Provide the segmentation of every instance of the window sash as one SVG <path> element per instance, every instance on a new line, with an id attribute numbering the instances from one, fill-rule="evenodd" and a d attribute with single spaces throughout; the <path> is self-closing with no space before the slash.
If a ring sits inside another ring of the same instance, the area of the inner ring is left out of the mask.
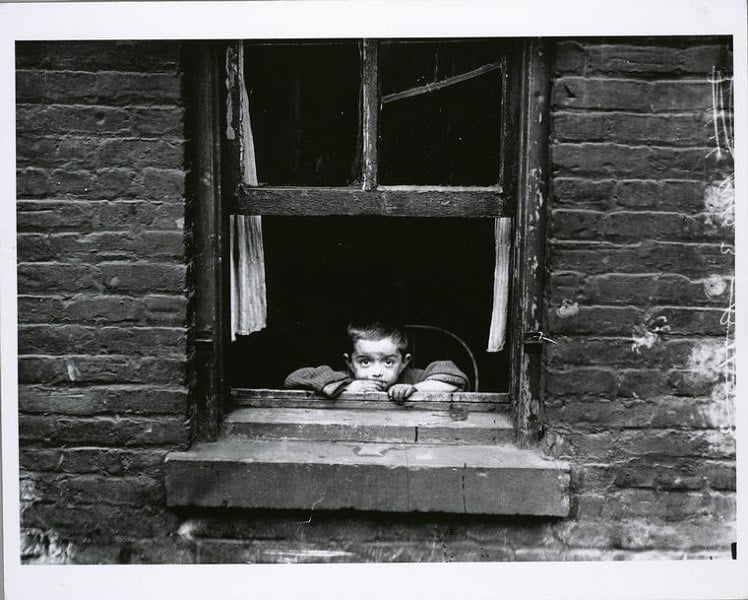
<path id="1" fill-rule="evenodd" d="M 236 44 L 196 43 L 196 90 L 193 94 L 197 104 L 195 114 L 205 116 L 195 119 L 195 139 L 196 171 L 210 173 L 213 184 L 197 195 L 196 204 L 215 216 L 215 223 L 196 232 L 196 245 L 209 245 L 213 252 L 198 252 L 194 258 L 197 289 L 210 292 L 196 295 L 196 313 L 205 315 L 196 332 L 196 368 L 198 407 L 197 439 L 214 439 L 221 423 L 229 395 L 224 372 L 224 350 L 227 345 L 228 296 L 227 249 L 228 215 L 232 212 L 243 214 L 279 214 L 271 205 L 275 198 L 298 206 L 300 196 L 321 211 L 319 199 L 335 198 L 328 211 L 354 206 L 355 214 L 384 214 L 397 216 L 401 205 L 417 202 L 408 216 L 434 216 L 434 206 L 439 206 L 439 216 L 450 216 L 443 211 L 453 205 L 455 216 L 516 216 L 512 249 L 514 264 L 510 305 L 513 309 L 509 339 L 511 353 L 511 400 L 519 442 L 533 443 L 542 429 L 541 376 L 541 354 L 522 342 L 526 331 L 541 330 L 543 320 L 544 200 L 546 196 L 548 87 L 550 72 L 542 41 L 530 39 L 522 47 L 520 64 L 504 72 L 502 111 L 500 185 L 495 188 L 460 188 L 412 186 L 377 187 L 375 177 L 369 177 L 368 189 L 262 188 L 244 189 L 236 168 L 239 154 L 239 139 L 223 133 L 230 130 L 238 105 L 230 103 L 237 90 L 230 85 L 223 112 L 217 96 L 220 84 L 225 80 L 225 67 L 230 67 L 236 56 Z M 369 170 L 376 174 L 375 154 L 369 150 Z M 229 122 L 218 123 L 216 117 L 223 113 Z M 372 99 L 376 86 L 369 82 L 369 94 Z M 356 199 L 364 199 L 362 207 L 356 208 Z M 519 172 L 518 183 L 514 184 L 514 170 Z M 329 212 L 303 213 L 294 214 L 342 214 Z M 390 212 L 365 213 L 383 208 Z M 500 400 L 505 394 L 490 394 Z M 531 273 L 530 264 L 540 265 Z"/>

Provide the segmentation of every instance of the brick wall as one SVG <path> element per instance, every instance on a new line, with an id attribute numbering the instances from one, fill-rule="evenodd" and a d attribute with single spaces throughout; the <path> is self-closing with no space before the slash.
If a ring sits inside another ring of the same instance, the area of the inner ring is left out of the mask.
<path id="1" fill-rule="evenodd" d="M 17 179 L 19 342 L 19 406 L 21 455 L 22 556 L 29 562 L 77 560 L 127 562 L 139 552 L 156 553 L 168 545 L 176 520 L 163 509 L 162 469 L 164 453 L 187 444 L 187 309 L 185 288 L 184 113 L 179 44 L 149 43 L 18 43 L 17 48 Z"/>
<path id="2" fill-rule="evenodd" d="M 731 378 L 722 365 L 729 358 L 733 236 L 727 178 L 733 168 L 718 121 L 719 147 L 716 142 L 710 77 L 733 60 L 723 40 L 683 40 L 665 43 L 660 40 L 555 42 L 552 94 L 548 326 L 558 345 L 547 345 L 545 385 L 548 421 L 544 448 L 572 464 L 572 516 L 567 519 L 330 513 L 166 511 L 163 507 L 163 454 L 189 443 L 187 267 L 184 190 L 184 109 L 179 46 L 171 43 L 25 44 L 18 45 L 18 164 L 20 413 L 23 550 L 26 562 L 228 562 L 576 559 L 726 557 L 735 538 L 735 451 Z"/>
<path id="3" fill-rule="evenodd" d="M 716 142 L 711 79 L 733 62 L 727 44 L 705 39 L 663 44 L 650 40 L 598 43 L 559 42 L 556 47 L 552 102 L 552 187 L 549 262 L 548 319 L 551 335 L 560 343 L 548 346 L 546 396 L 549 430 L 545 442 L 550 453 L 574 461 L 574 519 L 558 528 L 570 548 L 585 552 L 612 549 L 684 553 L 706 550 L 716 556 L 729 556 L 729 543 L 735 541 L 735 447 L 732 378 L 722 365 L 731 355 L 732 331 L 725 323 L 730 316 L 734 234 L 729 194 L 717 194 L 733 167 L 718 119 Z"/>

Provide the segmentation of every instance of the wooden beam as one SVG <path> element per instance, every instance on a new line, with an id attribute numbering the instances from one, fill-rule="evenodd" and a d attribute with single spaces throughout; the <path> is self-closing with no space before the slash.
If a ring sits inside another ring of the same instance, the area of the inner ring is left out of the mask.
<path id="1" fill-rule="evenodd" d="M 386 393 L 355 394 L 345 393 L 334 399 L 324 397 L 311 391 L 238 388 L 234 388 L 231 393 L 234 407 L 277 408 L 310 408 L 386 410 L 440 410 L 451 413 L 462 411 L 473 412 L 506 412 L 509 405 L 509 397 L 508 393 L 442 392 L 416 392 L 401 406 L 395 405 L 388 397 Z"/>
<path id="2" fill-rule="evenodd" d="M 544 322 L 544 293 L 546 216 L 549 168 L 548 156 L 550 71 L 550 58 L 544 40 L 534 39 L 527 42 L 523 51 L 520 88 L 520 103 L 519 167 L 517 187 L 517 205 L 514 247 L 515 253 L 511 305 L 514 309 L 512 337 L 511 375 L 517 443 L 522 446 L 537 444 L 543 425 L 542 380 L 542 352 L 538 352 L 538 346 L 531 347 L 524 344 L 525 334 L 531 331 L 542 331 Z"/>
<path id="3" fill-rule="evenodd" d="M 378 52 L 378 41 L 368 39 L 363 41 L 362 52 L 362 105 L 363 149 L 363 190 L 370 190 L 376 189 L 378 181 L 378 125 L 379 103 Z"/>
<path id="4" fill-rule="evenodd" d="M 235 210 L 239 214 L 303 216 L 357 215 L 416 217 L 452 217 L 465 218 L 498 217 L 503 215 L 505 204 L 497 188 L 422 188 L 416 187 L 380 188 L 374 191 L 366 191 L 353 188 L 255 188 L 241 185 Z"/>
<path id="5" fill-rule="evenodd" d="M 514 428 L 510 416 L 503 413 L 483 411 L 467 411 L 457 419 L 450 411 L 422 410 L 403 410 L 392 402 L 389 409 L 332 408 L 239 408 L 227 415 L 224 428 L 226 437 L 235 436 L 267 440 L 274 439 L 295 439 L 309 441 L 351 441 L 393 443 L 509 444 L 514 441 Z"/>
<path id="6" fill-rule="evenodd" d="M 201 440 L 214 440 L 217 436 L 223 413 L 226 388 L 223 361 L 226 334 L 225 319 L 227 308 L 227 283 L 224 265 L 228 241 L 227 214 L 222 204 L 221 183 L 221 113 L 226 108 L 219 103 L 222 79 L 223 55 L 215 45 L 207 42 L 199 42 L 190 46 L 191 60 L 195 73 L 188 81 L 194 81 L 192 121 L 193 139 L 190 149 L 192 156 L 192 169 L 190 175 L 190 187 L 193 197 L 190 223 L 196 240 L 193 260 L 195 312 L 195 367 L 196 384 L 194 394 L 196 405 L 195 436 Z"/>

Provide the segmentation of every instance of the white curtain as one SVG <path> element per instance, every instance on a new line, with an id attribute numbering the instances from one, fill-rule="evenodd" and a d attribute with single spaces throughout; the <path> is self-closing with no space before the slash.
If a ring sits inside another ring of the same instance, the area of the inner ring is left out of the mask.
<path id="1" fill-rule="evenodd" d="M 261 216 L 230 215 L 230 236 L 231 254 L 230 258 L 231 282 L 231 331 L 232 341 L 238 335 L 248 335 L 266 327 L 267 310 L 264 253 Z M 241 171 L 243 183 L 250 186 L 258 185 L 253 137 L 249 109 L 249 100 L 244 79 L 244 63 L 243 46 L 239 45 L 239 53 L 237 81 L 239 93 Z"/>
<path id="2" fill-rule="evenodd" d="M 512 218 L 503 217 L 495 220 L 495 260 L 494 283 L 493 304 L 487 352 L 498 352 L 502 350 L 505 344 L 506 336 L 509 290 L 509 272 L 511 244 Z"/>

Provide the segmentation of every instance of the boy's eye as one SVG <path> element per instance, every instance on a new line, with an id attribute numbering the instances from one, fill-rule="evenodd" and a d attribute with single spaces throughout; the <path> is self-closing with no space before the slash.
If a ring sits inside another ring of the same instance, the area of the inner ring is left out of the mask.
<path id="1" fill-rule="evenodd" d="M 394 365 L 395 361 L 391 359 L 387 359 L 385 362 L 385 365 L 389 367 Z"/>
<path id="2" fill-rule="evenodd" d="M 369 360 L 367 359 L 360 359 L 359 362 L 362 366 L 368 366 L 369 362 Z"/>

